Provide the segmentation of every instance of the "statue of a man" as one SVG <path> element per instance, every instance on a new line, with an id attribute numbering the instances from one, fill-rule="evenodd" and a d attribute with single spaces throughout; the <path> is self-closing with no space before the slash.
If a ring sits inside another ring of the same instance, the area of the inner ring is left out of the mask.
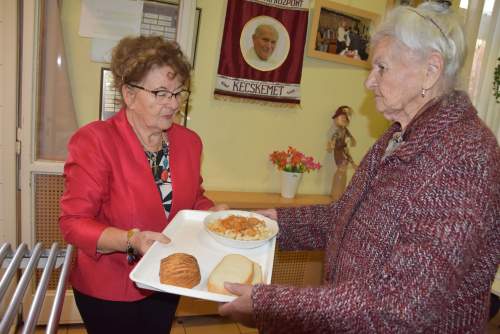
<path id="1" fill-rule="evenodd" d="M 357 168 L 357 166 L 354 162 L 349 152 L 348 143 L 350 147 L 356 145 L 356 141 L 350 132 L 347 127 L 350 121 L 350 115 L 352 114 L 352 110 L 349 106 L 343 105 L 338 108 L 332 118 L 334 122 L 334 131 L 330 140 L 329 140 L 327 148 L 328 152 L 333 153 L 335 163 L 337 167 L 333 178 L 331 195 L 334 200 L 338 200 L 344 191 L 346 184 L 347 167 L 351 164 L 353 168 Z"/>

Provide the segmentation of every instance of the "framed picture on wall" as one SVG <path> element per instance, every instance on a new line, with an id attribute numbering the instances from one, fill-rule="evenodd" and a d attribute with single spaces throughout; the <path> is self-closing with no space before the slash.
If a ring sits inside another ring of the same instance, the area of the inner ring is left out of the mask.
<path id="1" fill-rule="evenodd" d="M 390 9 L 396 6 L 403 5 L 415 7 L 425 1 L 423 0 L 388 0 L 387 4 L 387 8 Z"/>
<path id="2" fill-rule="evenodd" d="M 105 120 L 113 116 L 120 110 L 121 106 L 121 97 L 119 92 L 114 88 L 113 79 L 112 73 L 110 69 L 106 68 L 101 68 L 100 100 L 100 120 Z"/>
<path id="3" fill-rule="evenodd" d="M 177 38 L 180 16 L 182 15 L 179 3 L 168 3 L 161 0 L 154 0 L 152 1 L 144 1 L 143 12 L 141 23 L 141 29 L 140 33 L 144 36 L 157 35 L 163 36 L 166 40 L 179 42 Z M 201 14 L 201 9 L 196 7 L 193 18 L 194 20 L 194 26 L 192 31 L 186 38 L 191 44 L 184 52 L 188 51 L 187 56 L 193 66 L 195 61 L 197 40 L 199 29 L 199 25 Z"/>
<path id="4" fill-rule="evenodd" d="M 311 29 L 312 35 L 310 36 L 307 55 L 315 58 L 368 68 L 370 67 L 369 60 L 369 42 L 373 28 L 379 20 L 379 15 L 368 11 L 326 0 L 317 0 L 314 10 Z"/>
<path id="5" fill-rule="evenodd" d="M 113 116 L 120 111 L 121 107 L 121 96 L 119 92 L 114 88 L 114 83 L 112 73 L 109 68 L 101 68 L 100 100 L 100 107 L 99 120 L 105 120 Z M 185 126 L 187 126 L 187 121 L 188 119 L 186 110 L 188 110 L 189 106 L 189 98 L 184 104 L 180 106 L 178 113 L 177 113 L 174 121 L 178 124 Z"/>

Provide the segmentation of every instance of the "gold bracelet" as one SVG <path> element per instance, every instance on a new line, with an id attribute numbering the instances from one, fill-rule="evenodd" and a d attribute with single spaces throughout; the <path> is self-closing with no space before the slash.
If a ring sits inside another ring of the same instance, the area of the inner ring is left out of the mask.
<path id="1" fill-rule="evenodd" d="M 140 231 L 139 229 L 135 228 L 127 231 L 127 241 L 126 250 L 127 262 L 130 264 L 134 263 L 137 259 L 138 255 L 137 251 L 133 248 L 130 242 L 130 240 L 133 236 L 136 233 Z"/>

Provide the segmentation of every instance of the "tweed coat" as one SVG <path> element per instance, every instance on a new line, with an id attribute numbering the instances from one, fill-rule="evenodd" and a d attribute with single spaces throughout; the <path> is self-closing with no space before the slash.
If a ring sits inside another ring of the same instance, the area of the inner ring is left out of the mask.
<path id="1" fill-rule="evenodd" d="M 429 106 L 406 130 L 403 143 L 391 154 L 383 158 L 388 142 L 401 127 L 396 123 L 374 144 L 362 161 L 346 191 L 339 201 L 328 205 L 278 209 L 279 234 L 278 245 L 282 250 L 325 249 L 323 286 L 302 288 L 276 285 L 256 285 L 252 291 L 255 322 L 261 333 L 420 333 L 483 333 L 486 327 L 491 284 L 500 260 L 500 149 L 495 138 L 478 117 L 467 96 L 461 92 L 452 92 Z"/>

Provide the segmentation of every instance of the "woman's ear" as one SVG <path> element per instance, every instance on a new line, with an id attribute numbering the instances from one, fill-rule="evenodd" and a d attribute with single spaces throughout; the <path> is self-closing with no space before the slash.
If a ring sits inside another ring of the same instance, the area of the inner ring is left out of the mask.
<path id="1" fill-rule="evenodd" d="M 121 88 L 122 95 L 126 106 L 130 109 L 133 105 L 135 100 L 136 94 L 134 90 L 129 86 L 127 84 L 123 84 Z"/>
<path id="2" fill-rule="evenodd" d="M 427 59 L 426 75 L 424 81 L 423 88 L 426 90 L 433 88 L 439 80 L 443 74 L 444 68 L 444 61 L 442 56 L 440 53 L 433 51 L 435 52 L 431 52 Z"/>

